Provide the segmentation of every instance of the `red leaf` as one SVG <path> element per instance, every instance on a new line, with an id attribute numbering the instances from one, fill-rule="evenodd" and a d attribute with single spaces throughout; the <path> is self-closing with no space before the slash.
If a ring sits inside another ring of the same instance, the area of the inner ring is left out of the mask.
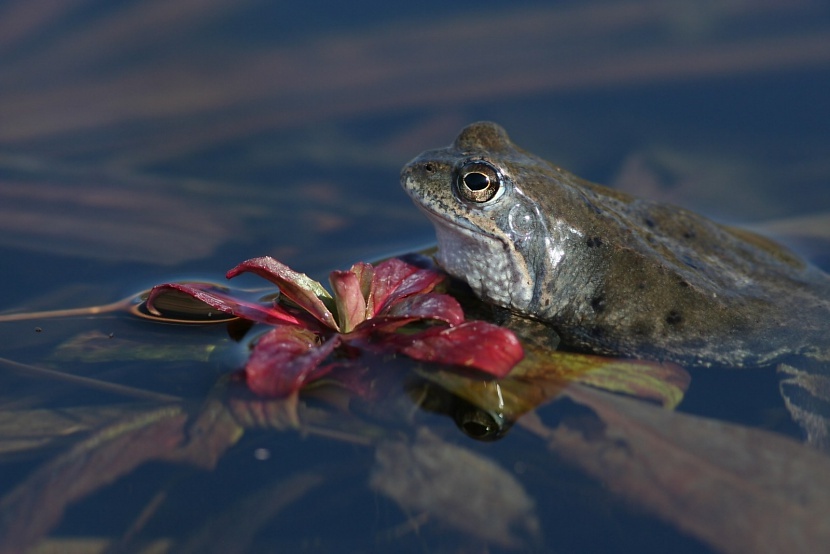
<path id="1" fill-rule="evenodd" d="M 396 303 L 412 295 L 429 293 L 440 283 L 446 278 L 443 274 L 429 269 L 418 269 L 402 281 L 399 285 L 388 297 L 381 307 L 379 311 L 387 310 Z"/>
<path id="2" fill-rule="evenodd" d="M 396 258 L 392 258 L 384 261 L 375 266 L 371 286 L 371 292 L 368 300 L 368 304 L 372 309 L 371 316 L 377 315 L 379 311 L 383 308 L 387 299 L 400 285 L 406 278 L 418 270 L 418 268 Z"/>
<path id="3" fill-rule="evenodd" d="M 158 296 L 166 291 L 175 290 L 190 296 L 221 312 L 258 322 L 272 324 L 298 324 L 300 320 L 277 305 L 267 307 L 257 303 L 237 299 L 214 290 L 207 290 L 195 285 L 189 285 L 177 283 L 168 283 L 153 287 L 148 296 L 146 303 L 148 310 L 154 313 L 158 313 L 153 303 Z"/>
<path id="4" fill-rule="evenodd" d="M 464 321 L 464 314 L 462 308 L 456 299 L 449 295 L 438 293 L 427 293 L 414 295 L 396 302 L 385 311 L 382 316 L 405 317 L 424 319 L 433 319 L 443 321 L 452 326 L 460 324 Z"/>
<path id="5" fill-rule="evenodd" d="M 342 332 L 348 333 L 356 326 L 365 320 L 367 311 L 366 300 L 361 290 L 360 277 L 354 271 L 332 271 L 330 275 L 330 282 L 334 291 L 339 325 Z"/>
<path id="6" fill-rule="evenodd" d="M 392 347 L 397 347 L 397 338 L 394 334 L 397 329 L 422 318 L 418 317 L 394 317 L 380 316 L 366 320 L 359 325 L 350 333 L 344 336 L 344 342 L 363 347 L 369 347 L 372 343 L 384 349 L 384 343 L 391 343 Z M 387 339 L 386 335 L 392 336 Z"/>
<path id="7" fill-rule="evenodd" d="M 441 273 L 430 269 L 421 269 L 397 258 L 393 258 L 380 263 L 375 267 L 369 304 L 372 308 L 371 316 L 376 315 L 401 299 L 413 294 L 430 292 L 437 284 L 444 280 L 445 276 Z"/>
<path id="8" fill-rule="evenodd" d="M 358 262 L 353 265 L 350 271 L 356 275 L 359 281 L 361 294 L 367 303 L 366 317 L 370 317 L 372 313 L 372 307 L 368 304 L 371 300 L 372 288 L 372 284 L 374 276 L 374 268 L 371 264 L 363 262 Z"/>
<path id="9" fill-rule="evenodd" d="M 316 281 L 301 273 L 295 271 L 270 257 L 266 256 L 245 261 L 230 270 L 226 275 L 229 279 L 243 272 L 252 272 L 274 283 L 279 287 L 282 294 L 301 307 L 326 326 L 335 330 L 340 330 L 331 312 L 321 298 L 331 300 L 329 293 Z"/>
<path id="10" fill-rule="evenodd" d="M 506 376 L 510 371 L 524 356 L 523 350 L 519 341 L 511 331 L 482 321 L 471 321 L 454 327 L 444 328 L 435 327 L 413 335 L 398 335 L 394 336 L 398 351 L 418 360 L 475 368 L 500 378 Z"/>
<path id="11" fill-rule="evenodd" d="M 340 337 L 335 335 L 322 344 L 318 344 L 318 336 L 313 332 L 297 327 L 280 326 L 273 329 L 262 336 L 256 344 L 245 367 L 246 380 L 250 389 L 259 396 L 276 397 L 287 396 L 299 390 L 306 382 L 320 378 L 331 370 L 331 366 L 319 366 L 340 342 Z"/>

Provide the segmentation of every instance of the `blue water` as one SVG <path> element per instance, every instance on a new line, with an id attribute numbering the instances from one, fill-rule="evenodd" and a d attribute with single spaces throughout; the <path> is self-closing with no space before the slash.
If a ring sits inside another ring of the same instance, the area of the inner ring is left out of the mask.
<path id="1" fill-rule="evenodd" d="M 330 270 L 424 247 L 434 241 L 432 227 L 398 187 L 399 167 L 423 150 L 450 143 L 462 125 L 485 118 L 503 124 L 517 144 L 588 179 L 673 202 L 728 222 L 754 224 L 829 212 L 830 11 L 816 3 L 712 6 L 681 2 L 669 11 L 660 2 L 457 3 L 280 5 L 266 2 L 144 3 L 129 0 L 54 6 L 9 0 L 0 8 L 0 315 L 102 305 L 135 296 L 157 283 L 189 279 L 224 282 L 224 272 L 246 258 L 269 254 L 322 281 Z M 246 427 L 242 436 L 217 449 L 215 465 L 205 453 L 172 461 L 170 452 L 197 434 L 191 424 L 213 406 L 252 400 L 231 376 L 245 359 L 246 342 L 225 326 L 175 326 L 139 319 L 122 309 L 103 315 L 0 322 L 0 412 L 18 423 L 0 429 L 0 545 L 7 548 L 86 540 L 83 551 L 135 551 L 159 543 L 166 551 L 443 552 L 484 551 L 599 552 L 708 552 L 727 547 L 615 486 L 614 475 L 599 479 L 565 451 L 551 448 L 521 425 L 496 442 L 475 442 L 460 432 L 449 416 L 416 408 L 405 367 L 388 379 L 386 404 L 329 394 L 306 398 L 305 429 Z M 369 484 L 381 441 L 413 440 L 419 427 L 503 469 L 532 499 L 539 528 L 535 538 L 516 531 L 513 546 L 488 536 L 481 521 L 467 528 L 440 510 L 403 506 Z M 680 412 L 800 439 L 800 430 L 787 418 L 772 369 L 752 373 L 696 372 Z M 120 431 L 124 444 L 77 449 L 108 426 L 166 406 L 170 397 L 184 419 L 160 431 Z M 827 226 L 815 225 L 785 240 L 813 262 L 828 267 Z M 537 413 L 551 429 L 587 409 L 568 399 L 543 406 Z M 133 388 L 118 392 L 21 368 L 15 362 Z M 66 344 L 95 333 L 103 358 L 67 352 Z M 26 522 L 15 491 L 28 491 L 40 520 Z M 68 418 L 41 431 L 48 410 L 61 410 Z M 50 490 L 37 476 L 51 470 L 64 476 Z M 164 442 L 171 445 L 145 460 L 141 454 Z M 41 442 L 13 443 L 15 436 L 42 436 Z M 86 483 L 77 494 L 61 489 L 73 481 Z M 120 416 L 96 411 L 114 407 L 133 410 Z M 259 280 L 245 277 L 238 287 L 262 286 Z"/>

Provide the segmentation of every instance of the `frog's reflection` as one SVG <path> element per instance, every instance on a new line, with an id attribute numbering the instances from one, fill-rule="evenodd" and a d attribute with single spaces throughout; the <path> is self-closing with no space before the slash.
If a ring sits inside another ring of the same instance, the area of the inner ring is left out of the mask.
<path id="1" fill-rule="evenodd" d="M 504 437 L 515 422 L 507 416 L 504 407 L 504 403 L 500 393 L 500 385 L 496 382 L 487 382 L 485 386 L 494 394 L 480 396 L 486 400 L 490 400 L 494 402 L 483 402 L 484 407 L 472 403 L 425 379 L 418 379 L 409 383 L 406 388 L 407 392 L 415 403 L 425 411 L 446 415 L 450 417 L 464 434 L 471 438 L 481 441 L 495 441 Z"/>

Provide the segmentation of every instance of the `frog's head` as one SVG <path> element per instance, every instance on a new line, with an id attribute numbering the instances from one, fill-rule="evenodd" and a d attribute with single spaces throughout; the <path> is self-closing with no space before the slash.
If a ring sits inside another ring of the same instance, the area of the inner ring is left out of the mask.
<path id="1" fill-rule="evenodd" d="M 571 241 L 583 244 L 582 233 L 555 217 L 559 169 L 513 145 L 502 127 L 492 123 L 480 122 L 466 127 L 450 147 L 424 152 L 404 167 L 401 178 L 403 187 L 435 225 L 439 248 L 438 261 L 450 274 L 467 282 L 480 298 L 523 313 L 539 314 L 555 309 L 546 283 L 551 283 L 566 260 Z"/>

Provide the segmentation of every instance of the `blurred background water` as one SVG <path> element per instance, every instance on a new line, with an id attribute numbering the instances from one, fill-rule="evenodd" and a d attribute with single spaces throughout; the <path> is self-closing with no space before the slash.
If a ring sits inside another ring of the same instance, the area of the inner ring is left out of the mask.
<path id="1" fill-rule="evenodd" d="M 433 240 L 432 227 L 399 189 L 399 167 L 423 150 L 449 144 L 464 124 L 485 118 L 502 124 L 519 145 L 590 180 L 681 205 L 731 223 L 767 226 L 815 263 L 827 267 L 830 155 L 830 11 L 824 2 L 800 0 L 522 2 L 288 3 L 254 0 L 100 1 L 4 0 L 0 8 L 0 312 L 12 313 L 106 304 L 166 281 L 194 278 L 221 281 L 225 271 L 246 258 L 270 255 L 319 279 L 331 269 L 425 246 Z M 307 497 L 275 526 L 298 533 L 281 546 L 303 551 L 472 551 L 466 539 L 432 529 L 413 536 L 393 527 L 404 518 L 366 489 L 364 472 L 372 456 L 351 446 L 264 431 L 250 435 L 211 474 L 147 465 L 74 506 L 54 531 L 55 537 L 121 536 L 149 500 L 135 490 L 167 491 L 178 482 L 150 536 L 179 537 L 206 524 L 223 503 L 241 501 L 268 475 L 304 467 L 312 461 L 345 459 L 338 493 Z M 569 494 L 569 469 L 549 460 L 559 476 L 536 502 L 544 531 L 543 551 L 618 551 L 621 543 L 658 551 L 697 551 L 703 544 L 606 498 L 597 484 L 580 487 L 581 498 L 559 505 L 551 499 Z M 122 317 L 104 321 L 83 319 L 0 324 L 0 356 L 20 362 L 39 363 L 60 344 L 89 327 L 146 344 L 210 342 L 225 331 L 159 326 Z M 179 369 L 160 376 L 149 356 L 95 367 L 96 379 L 116 372 L 122 382 L 200 401 L 243 355 L 234 350 L 220 363 L 181 361 Z M 5 409 L 38 409 L 107 403 L 94 393 L 6 369 L 2 378 Z M 5 453 L 0 492 L 8 493 L 71 440 L 35 454 Z M 524 444 L 522 436 L 486 448 L 506 465 L 545 455 Z M 596 502 L 612 515 L 600 523 L 573 514 Z M 250 455 L 263 442 L 286 468 Z M 71 373 L 88 371 L 83 363 L 49 362 Z M 751 396 L 766 398 L 771 388 L 752 391 L 750 378 L 739 377 Z M 713 413 L 740 421 L 740 409 L 713 408 Z M 365 505 L 365 514 L 345 509 Z"/>

